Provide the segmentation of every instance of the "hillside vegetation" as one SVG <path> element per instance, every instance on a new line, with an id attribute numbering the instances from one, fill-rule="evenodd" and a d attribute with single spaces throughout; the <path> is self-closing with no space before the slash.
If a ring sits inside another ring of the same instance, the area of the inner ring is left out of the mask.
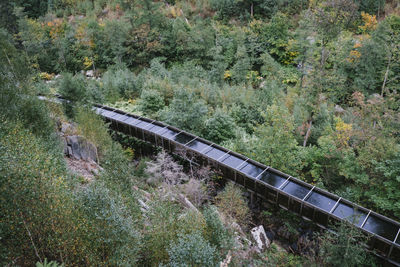
<path id="1" fill-rule="evenodd" d="M 132 161 L 136 151 L 123 142 L 119 144 L 112 139 L 102 121 L 84 107 L 87 103 L 102 103 L 165 122 L 200 136 L 397 220 L 400 215 L 400 7 L 397 1 L 371 0 L 180 0 L 162 1 L 138 0 L 13 0 L 0 4 L 0 126 L 0 264 L 5 265 L 31 265 L 46 258 L 69 265 L 110 266 L 207 266 L 218 265 L 231 250 L 234 264 L 249 264 L 255 266 L 338 264 L 338 258 L 303 257 L 269 252 L 256 256 L 249 252 L 240 254 L 234 239 L 234 228 L 227 221 L 236 221 L 244 229 L 250 227 L 251 215 L 241 191 L 230 185 L 220 192 L 214 191 L 222 184 L 217 175 L 209 171 L 189 174 L 177 163 L 162 152 L 155 158 Z M 68 170 L 56 129 L 60 121 L 77 121 L 82 134 L 97 146 L 102 173 L 93 181 L 85 181 Z M 72 102 L 63 108 L 39 101 L 37 94 L 59 93 Z M 228 213 L 224 205 L 233 194 L 238 205 Z M 186 196 L 196 207 L 195 211 L 181 205 Z M 325 236 L 326 247 L 333 237 Z"/>

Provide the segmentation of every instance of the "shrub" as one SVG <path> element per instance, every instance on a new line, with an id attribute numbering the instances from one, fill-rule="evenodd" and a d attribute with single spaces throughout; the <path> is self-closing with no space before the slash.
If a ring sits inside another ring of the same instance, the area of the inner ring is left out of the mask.
<path id="1" fill-rule="evenodd" d="M 0 66 L 2 66 L 0 70 L 0 114 L 9 119 L 18 119 L 27 128 L 31 129 L 34 133 L 44 137 L 48 137 L 52 131 L 53 124 L 51 123 L 49 115 L 44 103 L 36 97 L 39 91 L 37 86 L 33 86 L 30 82 L 30 68 L 28 68 L 27 58 L 15 48 L 11 38 L 4 30 L 0 29 Z"/>
<path id="2" fill-rule="evenodd" d="M 188 179 L 187 175 L 183 171 L 183 167 L 175 162 L 173 161 L 172 157 L 168 155 L 164 150 L 158 154 L 156 159 L 153 163 L 152 161 L 147 162 L 146 172 L 149 177 L 146 182 L 152 185 L 157 185 L 162 182 L 173 185 L 182 183 L 183 181 L 187 181 Z"/>
<path id="3" fill-rule="evenodd" d="M 141 225 L 139 216 L 140 212 L 137 205 L 134 205 L 134 202 L 129 202 L 129 207 L 120 195 L 107 188 L 105 184 L 100 181 L 96 181 L 91 183 L 85 190 L 80 192 L 78 196 L 81 202 L 81 206 L 86 217 L 91 227 L 88 238 L 90 239 L 92 251 L 99 253 L 102 261 L 95 263 L 99 265 L 112 266 L 120 265 L 133 266 L 137 263 L 141 246 L 141 235 L 137 228 Z"/>
<path id="4" fill-rule="evenodd" d="M 132 98 L 140 96 L 140 88 L 136 86 L 136 77 L 131 71 L 126 68 L 112 68 L 105 72 L 102 80 L 103 82 L 103 93 L 107 101 L 111 102 L 115 102 L 121 98 Z"/>
<path id="5" fill-rule="evenodd" d="M 68 73 L 63 73 L 59 89 L 59 93 L 70 102 L 64 102 L 65 112 L 66 110 L 66 115 L 72 118 L 74 115 L 73 106 L 77 103 L 83 103 L 87 100 L 87 96 L 85 86 L 86 82 L 84 77 L 81 75 L 77 75 L 73 76 L 72 74 Z"/>
<path id="6" fill-rule="evenodd" d="M 146 115 L 154 116 L 159 110 L 163 109 L 165 105 L 163 97 L 162 97 L 158 91 L 152 90 L 144 90 L 141 95 L 139 105 L 139 109 Z"/>
<path id="7" fill-rule="evenodd" d="M 206 120 L 205 125 L 204 134 L 205 138 L 214 142 L 219 143 L 235 137 L 235 128 L 236 126 L 234 121 L 227 113 L 222 110 L 217 110 L 212 117 Z"/>
<path id="8" fill-rule="evenodd" d="M 240 1 L 232 0 L 211 0 L 210 2 L 210 6 L 215 10 L 218 12 L 218 16 L 222 19 L 226 19 L 236 15 L 240 12 L 240 5 L 237 3 Z"/>
<path id="9" fill-rule="evenodd" d="M 221 252 L 222 252 L 222 257 L 233 245 L 233 236 L 223 224 L 219 217 L 217 209 L 213 206 L 210 206 L 203 210 L 203 215 L 206 222 L 206 235 L 207 240 Z"/>
<path id="10" fill-rule="evenodd" d="M 150 208 L 147 214 L 149 222 L 148 226 L 146 229 L 144 239 L 144 247 L 143 251 L 147 251 L 143 259 L 144 263 L 141 265 L 155 266 L 160 263 L 168 261 L 168 254 L 167 250 L 170 244 L 176 239 L 177 235 L 181 228 L 179 217 L 180 213 L 180 208 L 179 206 L 168 201 L 157 198 L 149 203 Z"/>
<path id="11" fill-rule="evenodd" d="M 104 103 L 105 101 L 105 97 L 101 88 L 101 84 L 99 81 L 95 80 L 88 80 L 87 83 L 87 95 L 89 100 L 95 103 Z"/>
<path id="12" fill-rule="evenodd" d="M 237 221 L 240 225 L 245 226 L 249 225 L 250 218 L 250 211 L 241 189 L 232 183 L 228 183 L 223 191 L 218 194 L 216 198 L 216 203 L 219 210 Z"/>
<path id="13" fill-rule="evenodd" d="M 196 95 L 192 92 L 185 89 L 179 89 L 175 91 L 174 98 L 168 108 L 162 112 L 161 117 L 168 123 L 174 125 L 179 128 L 190 131 L 194 133 L 199 133 L 204 126 L 204 122 L 206 118 L 208 111 L 206 104 L 202 101 L 197 99 Z"/>
<path id="14" fill-rule="evenodd" d="M 363 233 L 348 222 L 344 221 L 343 222 L 333 227 L 333 231 L 327 231 L 323 234 L 319 236 L 320 244 L 319 256 L 324 265 L 349 267 L 354 266 L 375 266 L 372 256 L 371 257 L 362 245 L 367 243 L 368 239 Z"/>
<path id="15" fill-rule="evenodd" d="M 211 245 L 204 239 L 200 233 L 196 232 L 191 234 L 182 235 L 178 235 L 178 240 L 170 245 L 170 248 L 168 249 L 168 253 L 170 260 L 169 265 L 172 266 L 218 266 L 217 258 L 215 255 L 216 251 L 215 247 Z"/>
<path id="16" fill-rule="evenodd" d="M 103 157 L 106 150 L 110 148 L 112 140 L 109 134 L 108 135 L 108 130 L 102 118 L 95 113 L 90 109 L 82 106 L 77 108 L 75 119 L 78 125 L 78 132 L 86 138 L 96 146 L 98 150 L 99 157 Z"/>
<path id="17" fill-rule="evenodd" d="M 264 122 L 264 118 L 258 108 L 254 107 L 255 105 L 251 103 L 246 103 L 240 102 L 235 105 L 232 106 L 230 110 L 231 112 L 231 116 L 234 120 L 236 124 L 244 129 L 247 133 L 251 134 L 254 132 L 254 128 L 258 125 L 256 124 L 261 124 Z"/>
<path id="18" fill-rule="evenodd" d="M 79 213 L 76 209 L 71 192 L 70 183 L 66 174 L 65 164 L 61 152 L 56 149 L 51 150 L 41 139 L 34 136 L 29 130 L 23 129 L 19 122 L 9 122 L 2 120 L 0 126 L 0 205 L 2 209 L 2 218 L 0 225 L 2 247 L 6 248 L 6 253 L 0 255 L 0 264 L 6 266 L 10 263 L 26 266 L 47 257 L 75 265 L 86 265 L 86 260 L 81 258 L 88 253 L 88 243 L 83 236 L 87 226 L 84 222 L 79 222 Z M 69 256 L 63 259 L 62 254 Z"/>
<path id="19" fill-rule="evenodd" d="M 202 181 L 195 179 L 191 178 L 188 182 L 183 185 L 183 191 L 184 193 L 192 203 L 198 207 L 200 207 L 203 203 L 203 202 L 207 200 L 209 196 L 208 197 L 207 187 Z"/>
<path id="20" fill-rule="evenodd" d="M 132 194 L 132 188 L 136 183 L 137 179 L 135 176 L 135 171 L 134 167 L 132 163 L 124 152 L 123 148 L 120 144 L 115 142 L 111 142 L 110 148 L 105 151 L 103 158 L 102 166 L 104 169 L 103 175 L 101 177 L 102 180 L 104 180 L 109 188 L 113 188 L 118 191 L 129 195 Z"/>
<path id="21" fill-rule="evenodd" d="M 64 267 L 64 264 L 59 264 L 55 261 L 51 261 L 49 262 L 48 263 L 47 258 L 46 258 L 43 263 L 39 262 L 37 262 L 35 266 L 38 267 Z"/>

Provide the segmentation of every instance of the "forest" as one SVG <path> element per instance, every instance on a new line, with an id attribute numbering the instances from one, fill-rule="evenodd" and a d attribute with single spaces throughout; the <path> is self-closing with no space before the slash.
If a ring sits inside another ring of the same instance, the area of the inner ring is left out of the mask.
<path id="1" fill-rule="evenodd" d="M 0 264 L 6 266 L 109 266 L 221 266 L 301 266 L 374 266 L 374 259 L 367 256 L 349 232 L 338 226 L 338 239 L 330 233 L 317 233 L 308 239 L 313 248 L 304 253 L 294 253 L 277 246 L 258 254 L 237 238 L 256 224 L 277 225 L 287 220 L 287 228 L 295 232 L 300 222 L 289 214 L 272 209 L 254 214 L 240 188 L 222 181 L 218 174 L 206 167 L 189 174 L 181 161 L 163 152 L 147 157 L 139 157 L 134 145 L 109 130 L 106 124 L 87 107 L 94 103 L 103 104 L 173 125 L 361 205 L 400 222 L 400 2 L 395 0 L 81 0 L 12 0 L 0 2 Z M 90 179 L 72 171 L 64 155 L 59 128 L 73 124 L 73 133 L 84 137 L 96 146 L 98 155 L 96 166 L 100 171 Z M 38 95 L 59 94 L 69 101 L 69 105 L 61 106 L 39 100 Z M 345 255 L 339 250 L 341 246 L 348 246 Z"/>

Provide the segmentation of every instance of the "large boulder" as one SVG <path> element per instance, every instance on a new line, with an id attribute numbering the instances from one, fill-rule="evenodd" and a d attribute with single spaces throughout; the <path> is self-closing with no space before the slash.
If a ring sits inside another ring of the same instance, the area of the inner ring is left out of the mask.
<path id="1" fill-rule="evenodd" d="M 269 247 L 271 243 L 266 234 L 263 226 L 261 225 L 251 229 L 251 234 L 256 244 L 258 251 L 263 251 Z"/>
<path id="2" fill-rule="evenodd" d="M 65 139 L 67 145 L 67 149 L 64 148 L 64 151 L 67 151 L 67 156 L 80 160 L 90 161 L 97 162 L 97 150 L 96 146 L 88 141 L 83 137 L 78 135 L 73 135 L 71 136 L 66 136 Z"/>
<path id="3" fill-rule="evenodd" d="M 64 122 L 60 122 L 59 125 L 59 132 L 64 136 L 68 135 L 72 135 L 76 134 L 77 130 L 76 127 L 77 126 L 72 123 Z"/>

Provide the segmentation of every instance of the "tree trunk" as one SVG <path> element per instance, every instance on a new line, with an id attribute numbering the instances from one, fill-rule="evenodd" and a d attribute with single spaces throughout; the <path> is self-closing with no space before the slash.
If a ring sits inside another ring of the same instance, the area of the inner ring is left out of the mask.
<path id="1" fill-rule="evenodd" d="M 250 9 L 251 13 L 251 17 L 253 17 L 253 5 L 254 5 L 252 1 L 251 6 L 251 11 Z"/>
<path id="2" fill-rule="evenodd" d="M 389 60 L 387 66 L 387 67 L 384 78 L 383 85 L 382 83 L 381 96 L 383 97 L 384 92 L 386 83 L 387 82 L 388 74 L 390 70 L 390 66 L 392 58 L 392 54 L 390 51 L 390 55 Z"/>
<path id="3" fill-rule="evenodd" d="M 310 136 L 312 124 L 312 120 L 310 120 L 308 125 L 309 125 L 304 139 L 303 146 L 304 147 L 306 147 L 309 136 Z"/>

